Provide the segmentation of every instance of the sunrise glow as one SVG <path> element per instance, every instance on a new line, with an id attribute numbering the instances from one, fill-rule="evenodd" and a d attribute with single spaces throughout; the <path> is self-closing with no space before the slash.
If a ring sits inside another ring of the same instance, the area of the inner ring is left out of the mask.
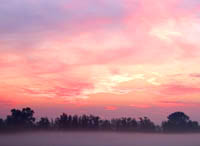
<path id="1" fill-rule="evenodd" d="M 1 108 L 0 115 L 5 116 L 11 108 L 29 106 L 44 115 L 56 116 L 62 112 L 67 112 L 75 114 L 89 113 L 96 114 L 107 118 L 124 115 L 131 116 L 151 116 L 153 120 L 158 121 L 174 110 L 180 110 L 190 114 L 193 119 L 200 120 L 198 110 L 200 110 L 200 6 L 200 0 L 19 0 L 2 0 L 0 6 L 0 104 Z"/>

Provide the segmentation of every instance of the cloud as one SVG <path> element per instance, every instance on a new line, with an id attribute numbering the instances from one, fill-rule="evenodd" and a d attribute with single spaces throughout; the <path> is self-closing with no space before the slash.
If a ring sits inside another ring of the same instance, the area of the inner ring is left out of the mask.
<path id="1" fill-rule="evenodd" d="M 188 9 L 192 10 L 191 9 L 195 10 L 193 9 L 198 8 L 200 7 L 200 1 L 198 0 L 182 0 L 179 5 L 181 8 L 189 10 Z"/>
<path id="2" fill-rule="evenodd" d="M 1 98 L 3 99 L 0 99 L 0 106 L 3 107 L 10 107 L 16 104 L 15 102 L 11 100 L 5 99 Z"/>
<path id="3" fill-rule="evenodd" d="M 198 107 L 199 105 L 199 103 L 197 102 L 192 102 L 178 101 L 172 101 L 168 100 L 170 101 L 159 101 L 157 104 L 157 106 L 162 107 Z"/>
<path id="4" fill-rule="evenodd" d="M 181 107 L 179 106 L 183 107 L 181 106 L 186 106 L 187 104 L 183 102 L 179 101 L 160 101 L 157 106 L 164 107 Z"/>
<path id="5" fill-rule="evenodd" d="M 168 95 L 184 95 L 191 94 L 200 93 L 200 88 L 199 88 L 195 86 L 186 85 L 176 84 L 170 84 L 168 85 L 164 85 L 161 87 L 161 91 L 159 91 L 163 94 Z"/>
<path id="6" fill-rule="evenodd" d="M 93 89 L 93 85 L 91 83 L 83 82 L 79 82 L 75 80 L 73 82 L 67 81 L 69 82 L 63 83 L 63 82 L 64 81 L 59 81 L 60 84 L 62 83 L 64 84 L 61 86 L 61 85 L 60 86 L 53 84 L 49 85 L 44 82 L 42 85 L 41 83 L 37 85 L 37 83 L 34 88 L 34 85 L 33 85 L 29 87 L 25 87 L 21 89 L 21 93 L 22 93 L 28 96 L 38 97 L 57 98 L 61 98 L 72 99 L 70 98 L 78 99 L 78 98 L 82 99 L 87 98 L 87 94 L 83 93 L 87 90 L 89 90 Z"/>
<path id="7" fill-rule="evenodd" d="M 189 75 L 190 77 L 199 78 L 200 78 L 200 74 L 198 73 L 193 73 Z"/>
<path id="8" fill-rule="evenodd" d="M 113 106 L 109 106 L 105 107 L 105 110 L 112 111 L 118 110 L 117 109 L 117 107 Z"/>
<path id="9" fill-rule="evenodd" d="M 58 0 L 12 0 L 12 2 L 6 0 L 2 0 L 0 7 L 0 41 L 1 45 L 0 49 L 1 85 L 8 89 L 14 88 L 17 96 L 33 97 L 37 99 L 49 97 L 57 99 L 58 97 L 69 99 L 86 99 L 92 95 L 100 93 L 115 94 L 117 98 L 121 98 L 133 102 L 137 98 L 142 101 L 157 101 L 153 98 L 158 91 L 168 96 L 173 95 L 198 94 L 200 90 L 197 84 L 182 76 L 172 76 L 178 81 L 182 80 L 183 84 L 170 84 L 171 78 L 170 74 L 188 74 L 192 77 L 198 77 L 198 74 L 190 74 L 192 72 L 199 72 L 198 65 L 200 53 L 199 48 L 200 20 L 196 13 L 192 10 L 180 8 L 182 1 L 176 0 L 87 0 Z M 142 104 L 132 104 L 131 107 L 148 108 L 149 104 L 140 103 Z M 193 8 L 198 3 L 197 1 L 189 2 Z"/>
<path id="10" fill-rule="evenodd" d="M 152 107 L 152 105 L 148 104 L 139 103 L 135 104 L 131 104 L 128 106 L 136 108 L 143 108 L 141 109 L 145 108 L 144 109 Z"/>
<path id="11" fill-rule="evenodd" d="M 103 20 L 108 18 L 114 21 L 116 19 L 120 19 L 120 15 L 124 16 L 123 15 L 124 10 L 121 1 L 117 0 L 115 1 L 111 0 L 107 1 L 103 0 L 97 0 L 93 1 L 91 0 L 87 0 L 83 2 L 82 1 L 62 0 L 58 1 L 54 0 L 37 0 L 35 1 L 31 0 L 27 1 L 25 0 L 17 1 L 19 0 L 14 0 L 11 2 L 5 1 L 3 0 L 0 11 L 1 12 L 0 19 L 3 20 L 1 24 L 1 33 L 6 32 L 3 34 L 11 34 L 16 33 L 20 34 L 25 33 L 36 33 L 49 31 L 53 30 L 54 31 L 58 31 L 61 33 L 64 28 L 67 30 L 64 31 L 71 32 L 70 28 L 75 27 L 78 29 L 87 27 L 81 27 L 89 21 L 96 20 Z"/>

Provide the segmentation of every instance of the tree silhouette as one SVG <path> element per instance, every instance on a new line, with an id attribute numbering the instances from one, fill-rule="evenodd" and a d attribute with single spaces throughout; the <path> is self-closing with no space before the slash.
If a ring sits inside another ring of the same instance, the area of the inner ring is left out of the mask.
<path id="1" fill-rule="evenodd" d="M 147 117 L 143 117 L 145 118 L 140 118 L 139 125 L 139 127 L 140 131 L 151 132 L 155 132 L 156 128 L 155 124 Z"/>
<path id="2" fill-rule="evenodd" d="M 31 108 L 27 107 L 28 108 L 23 108 L 22 110 L 14 109 L 11 110 L 11 115 L 8 115 L 5 121 L 7 126 L 11 129 L 19 129 L 28 128 L 32 128 L 34 127 L 34 123 L 35 119 L 33 116 L 34 112 Z"/>
<path id="3" fill-rule="evenodd" d="M 72 123 L 71 126 L 72 124 L 72 129 L 78 129 L 79 127 L 79 120 L 77 115 L 73 115 L 75 116 L 72 116 Z"/>
<path id="4" fill-rule="evenodd" d="M 191 121 L 191 120 L 188 122 L 188 126 L 189 130 L 195 132 L 199 130 L 199 125 L 197 121 Z"/>
<path id="5" fill-rule="evenodd" d="M 61 114 L 59 118 L 56 118 L 55 123 L 55 127 L 57 127 L 59 129 L 69 129 L 71 125 L 71 118 L 72 120 L 71 116 L 66 115 L 68 114 L 63 113 L 62 116 Z"/>
<path id="6" fill-rule="evenodd" d="M 4 122 L 3 119 L 0 118 L 0 130 L 3 130 L 4 126 Z"/>
<path id="7" fill-rule="evenodd" d="M 162 127 L 165 132 L 179 132 L 194 131 L 198 129 L 198 122 L 192 121 L 190 120 L 189 115 L 188 117 L 185 113 L 181 112 L 177 112 L 170 114 L 168 117 L 168 121 L 164 121 L 162 124 Z"/>
<path id="8" fill-rule="evenodd" d="M 79 119 L 80 128 L 83 129 L 88 129 L 89 127 L 89 116 L 85 115 L 82 115 Z"/>
<path id="9" fill-rule="evenodd" d="M 82 130 L 86 131 L 87 130 L 97 131 L 100 130 L 113 131 L 144 132 L 200 132 L 200 128 L 198 122 L 190 120 L 189 116 L 182 112 L 176 112 L 169 115 L 167 121 L 163 121 L 161 126 L 156 125 L 147 117 L 139 118 L 139 120 L 130 117 L 114 118 L 110 120 L 102 119 L 98 116 L 90 115 L 80 115 L 82 116 L 74 115 L 69 115 L 64 113 L 54 120 L 52 118 L 51 123 L 47 117 L 42 117 L 35 123 L 34 112 L 31 108 L 28 107 L 21 110 L 17 109 L 12 109 L 11 114 L 7 116 L 6 120 L 0 119 L 0 132 L 14 130 L 16 131 L 19 130 L 60 130 L 67 131 L 78 130 Z"/>
<path id="10" fill-rule="evenodd" d="M 36 124 L 37 128 L 42 129 L 48 130 L 49 129 L 51 125 L 49 119 L 47 117 L 44 117 L 40 118 L 40 119 Z"/>
<path id="11" fill-rule="evenodd" d="M 110 121 L 108 120 L 101 120 L 99 121 L 100 125 L 100 129 L 103 130 L 112 130 L 112 126 Z"/>
<path id="12" fill-rule="evenodd" d="M 129 118 L 123 117 L 121 118 L 113 119 L 111 120 L 111 124 L 113 129 L 119 131 L 137 131 L 138 129 L 138 124 L 136 120 L 132 118 L 128 117 Z"/>
<path id="13" fill-rule="evenodd" d="M 94 129 L 98 129 L 99 127 L 99 123 L 100 117 L 91 115 L 89 117 L 89 129 L 94 130 Z"/>

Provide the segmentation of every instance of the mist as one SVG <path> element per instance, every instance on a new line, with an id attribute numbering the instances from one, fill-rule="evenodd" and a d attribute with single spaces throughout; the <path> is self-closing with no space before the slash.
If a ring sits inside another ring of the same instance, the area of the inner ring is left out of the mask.
<path id="1" fill-rule="evenodd" d="M 199 146 L 200 142 L 200 134 L 152 134 L 130 133 L 125 133 L 103 132 L 33 132 L 31 133 L 5 134 L 0 135 L 0 146 Z"/>

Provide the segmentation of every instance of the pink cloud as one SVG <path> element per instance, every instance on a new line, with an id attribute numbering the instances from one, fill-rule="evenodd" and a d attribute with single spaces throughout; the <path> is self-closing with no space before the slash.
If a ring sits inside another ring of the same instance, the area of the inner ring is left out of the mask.
<path id="1" fill-rule="evenodd" d="M 198 107 L 199 105 L 199 103 L 195 102 L 191 102 L 177 101 L 159 101 L 157 104 L 157 106 L 162 107 L 186 107 L 184 108 L 191 107 Z"/>
<path id="2" fill-rule="evenodd" d="M 200 78 L 200 74 L 198 73 L 193 73 L 189 75 L 191 76 L 189 77 Z"/>
<path id="3" fill-rule="evenodd" d="M 183 102 L 177 101 L 160 101 L 157 106 L 164 107 L 179 107 L 182 106 L 180 107 L 184 106 L 188 105 Z"/>
<path id="4" fill-rule="evenodd" d="M 144 109 L 152 107 L 150 104 L 136 103 L 138 104 L 133 104 L 129 105 L 130 107 L 139 108 L 144 108 Z"/>
<path id="5" fill-rule="evenodd" d="M 200 88 L 199 88 L 195 86 L 190 86 L 175 84 L 171 84 L 167 85 L 163 85 L 161 88 L 161 91 L 160 92 L 167 95 L 185 95 L 189 94 L 200 93 Z"/>
<path id="6" fill-rule="evenodd" d="M 16 103 L 14 101 L 6 99 L 3 99 L 1 96 L 0 102 L 0 106 L 3 107 L 10 107 L 15 105 Z"/>
<path id="7" fill-rule="evenodd" d="M 68 82 L 64 83 L 63 87 L 61 86 L 57 86 L 53 84 L 51 85 L 41 86 L 41 84 L 37 86 L 28 88 L 26 87 L 22 88 L 22 93 L 27 95 L 28 96 L 35 96 L 44 97 L 55 98 L 59 98 L 63 97 L 66 98 L 66 99 L 71 97 L 76 98 L 81 98 L 88 95 L 84 95 L 83 91 L 87 89 L 92 89 L 93 87 L 93 85 L 89 83 L 83 82 L 83 83 L 75 81 L 73 81 L 73 83 Z M 60 82 L 62 82 L 61 80 Z"/>

